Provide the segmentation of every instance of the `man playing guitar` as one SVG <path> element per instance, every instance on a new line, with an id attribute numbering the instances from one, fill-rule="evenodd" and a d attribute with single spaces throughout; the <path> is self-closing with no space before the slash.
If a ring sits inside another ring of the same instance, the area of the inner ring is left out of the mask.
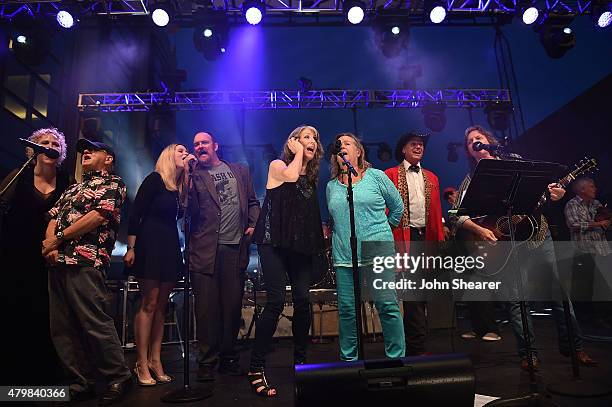
<path id="1" fill-rule="evenodd" d="M 553 275 L 558 275 L 553 243 L 545 216 L 540 215 L 539 226 L 536 232 L 529 239 L 527 246 L 530 254 L 525 257 L 525 269 L 528 274 L 537 267 L 548 267 Z M 496 159 L 487 149 L 476 151 L 473 144 L 477 142 L 492 145 L 499 145 L 499 143 L 491 133 L 480 126 L 471 126 L 466 129 L 465 134 L 464 145 L 471 171 L 466 176 L 459 189 L 459 196 L 455 208 L 459 207 L 471 180 L 471 175 L 480 159 Z M 584 365 L 596 365 L 596 362 L 585 353 L 582 347 L 582 339 L 570 301 L 571 319 L 576 334 L 573 351 L 569 349 L 568 332 L 564 317 L 562 303 L 557 301 L 552 304 L 553 313 L 558 331 L 560 353 L 565 356 L 570 356 L 571 351 L 575 352 L 579 362 Z M 528 359 L 529 355 L 525 341 L 522 334 L 523 329 L 520 311 L 520 302 L 512 301 L 507 303 L 511 326 L 517 340 L 518 352 L 521 359 L 521 367 L 526 370 L 529 365 Z M 481 241 L 494 243 L 499 239 L 493 231 L 479 224 L 467 216 L 451 216 L 452 233 L 456 234 L 460 230 L 471 232 Z M 564 196 L 565 190 L 555 183 L 547 185 L 551 201 L 558 201 Z M 534 344 L 535 339 L 532 321 L 528 314 L 528 330 L 531 344 Z M 540 363 L 535 349 L 532 353 L 533 366 L 537 371 Z"/>

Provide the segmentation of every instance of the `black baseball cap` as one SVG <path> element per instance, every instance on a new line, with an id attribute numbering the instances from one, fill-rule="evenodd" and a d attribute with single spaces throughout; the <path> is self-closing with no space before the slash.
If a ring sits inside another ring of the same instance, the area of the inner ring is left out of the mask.
<path id="1" fill-rule="evenodd" d="M 102 151 L 106 152 L 113 157 L 113 162 L 115 159 L 115 153 L 113 149 L 105 143 L 93 141 L 84 138 L 80 138 L 77 142 L 76 148 L 78 152 L 83 153 L 84 150 Z"/>

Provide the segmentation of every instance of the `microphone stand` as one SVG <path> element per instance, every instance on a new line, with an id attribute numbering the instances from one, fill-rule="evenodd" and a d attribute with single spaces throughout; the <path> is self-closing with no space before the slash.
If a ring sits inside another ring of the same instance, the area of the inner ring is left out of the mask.
<path id="1" fill-rule="evenodd" d="M 183 310 L 183 329 L 182 338 L 184 342 L 183 387 L 170 391 L 161 397 L 161 401 L 172 403 L 186 403 L 201 400 L 209 397 L 213 395 L 213 387 L 191 387 L 190 382 L 189 358 L 190 352 L 190 323 L 191 319 L 190 308 L 190 273 L 189 266 L 190 252 L 189 247 L 190 237 L 191 215 L 190 209 L 191 203 L 191 198 L 193 166 L 189 165 L 187 181 L 187 202 L 183 222 L 185 241 L 184 258 L 185 268 Z"/>
<path id="2" fill-rule="evenodd" d="M 349 205 L 350 227 L 351 234 L 350 239 L 352 262 L 353 277 L 354 303 L 356 318 L 357 347 L 358 351 L 357 359 L 361 360 L 365 359 L 363 343 L 363 330 L 361 306 L 361 291 L 359 271 L 356 232 L 354 207 L 352 177 L 353 175 L 358 176 L 357 172 L 349 161 L 345 157 L 340 151 L 337 155 L 343 160 L 344 164 L 347 168 L 348 182 L 347 200 Z"/>

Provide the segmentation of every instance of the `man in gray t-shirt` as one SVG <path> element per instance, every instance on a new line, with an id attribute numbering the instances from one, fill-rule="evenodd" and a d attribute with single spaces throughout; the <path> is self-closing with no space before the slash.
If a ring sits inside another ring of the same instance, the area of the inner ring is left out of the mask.
<path id="1" fill-rule="evenodd" d="M 208 169 L 208 171 L 214 181 L 221 209 L 221 215 L 218 244 L 239 244 L 243 232 L 240 227 L 241 221 L 240 215 L 239 200 L 236 178 L 227 164 L 220 160 L 219 164 Z"/>
<path id="2" fill-rule="evenodd" d="M 190 212 L 192 217 L 189 246 L 189 265 L 195 298 L 195 311 L 199 352 L 198 359 L 199 367 L 197 377 L 199 381 L 214 381 L 214 369 L 218 366 L 219 373 L 242 374 L 238 361 L 239 353 L 235 350 L 240 324 L 244 283 L 244 271 L 248 264 L 248 250 L 251 238 L 259 213 L 259 203 L 255 195 L 247 166 L 221 161 L 217 155 L 218 144 L 210 133 L 200 132 L 194 136 L 194 153 L 199 161 L 193 172 L 193 186 L 190 192 Z"/>

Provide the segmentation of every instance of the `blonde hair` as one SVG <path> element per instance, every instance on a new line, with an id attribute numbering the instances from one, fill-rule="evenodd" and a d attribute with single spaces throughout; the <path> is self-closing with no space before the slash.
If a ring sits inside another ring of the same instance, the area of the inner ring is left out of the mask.
<path id="1" fill-rule="evenodd" d="M 67 146 L 64 134 L 56 128 L 42 128 L 33 132 L 28 138 L 28 140 L 38 144 L 40 140 L 44 135 L 50 134 L 56 138 L 60 145 L 60 153 L 59 157 L 56 162 L 56 166 L 60 166 L 66 158 L 67 152 Z M 26 154 L 29 159 L 34 153 L 33 149 L 29 147 L 26 147 Z"/>
<path id="2" fill-rule="evenodd" d="M 340 133 L 335 137 L 334 142 L 345 136 L 352 138 L 354 141 L 358 150 L 360 151 L 360 155 L 358 159 L 357 167 L 362 170 L 372 167 L 370 163 L 366 161 L 365 154 L 365 149 L 363 145 L 358 137 L 351 133 Z M 336 154 L 332 154 L 330 162 L 331 166 L 331 173 L 330 175 L 331 179 L 338 178 L 342 171 L 340 164 L 338 162 Z"/>
<path id="3" fill-rule="evenodd" d="M 182 183 L 177 181 L 178 177 L 182 175 L 182 171 L 177 172 L 175 161 L 175 148 L 180 145 L 186 148 L 184 145 L 174 143 L 167 146 L 161 153 L 155 165 L 155 171 L 159 173 L 167 190 L 170 191 L 182 191 Z"/>
<path id="4" fill-rule="evenodd" d="M 305 130 L 311 130 L 316 138 L 317 146 L 313 159 L 308 162 L 306 169 L 306 177 L 315 185 L 317 185 L 320 165 L 320 162 L 324 154 L 323 146 L 322 146 L 319 133 L 316 128 L 306 125 L 302 125 L 293 130 L 288 137 L 283 147 L 283 151 L 281 155 L 281 160 L 285 162 L 286 165 L 290 164 L 295 156 L 288 146 L 288 141 L 292 138 L 299 139 L 300 134 Z"/>

